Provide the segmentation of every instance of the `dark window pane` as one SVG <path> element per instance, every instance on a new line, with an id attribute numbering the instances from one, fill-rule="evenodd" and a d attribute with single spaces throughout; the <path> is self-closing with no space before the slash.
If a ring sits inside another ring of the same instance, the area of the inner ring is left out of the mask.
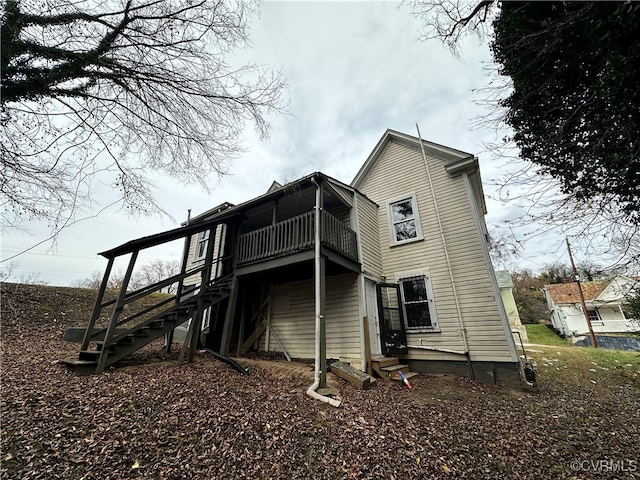
<path id="1" fill-rule="evenodd" d="M 428 327 L 432 326 L 431 321 L 429 310 L 428 303 L 418 303 L 414 304 L 406 304 L 407 323 L 407 327 L 409 328 Z"/>
<path id="2" fill-rule="evenodd" d="M 403 280 L 402 285 L 404 297 L 404 302 L 419 302 L 428 300 L 426 286 L 425 277 L 418 277 L 416 278 Z"/>

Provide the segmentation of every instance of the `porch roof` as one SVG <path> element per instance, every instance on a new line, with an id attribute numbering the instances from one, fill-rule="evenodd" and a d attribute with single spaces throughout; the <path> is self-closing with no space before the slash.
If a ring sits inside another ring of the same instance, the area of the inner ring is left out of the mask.
<path id="1" fill-rule="evenodd" d="M 112 258 L 139 250 L 155 246 L 192 235 L 208 229 L 217 224 L 243 214 L 248 210 L 257 206 L 268 203 L 309 186 L 315 181 L 325 181 L 335 187 L 352 192 L 358 192 L 354 188 L 321 172 L 315 172 L 288 183 L 277 189 L 270 188 L 265 194 L 258 196 L 237 205 L 225 202 L 190 219 L 188 225 L 185 221 L 181 227 L 132 240 L 112 249 L 99 253 L 103 257 Z M 362 193 L 357 193 L 366 198 Z"/>

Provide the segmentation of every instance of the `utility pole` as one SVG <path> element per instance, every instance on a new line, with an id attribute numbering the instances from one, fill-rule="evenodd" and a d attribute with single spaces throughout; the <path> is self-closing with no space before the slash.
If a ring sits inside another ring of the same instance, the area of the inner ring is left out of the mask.
<path id="1" fill-rule="evenodd" d="M 598 344 L 595 336 L 589 316 L 585 301 L 584 296 L 580 282 L 577 273 L 569 242 L 568 237 L 566 237 L 566 243 L 569 255 L 570 260 L 575 283 L 577 284 L 579 294 L 582 306 L 583 313 L 586 320 L 592 341 L 593 348 L 598 348 Z"/>

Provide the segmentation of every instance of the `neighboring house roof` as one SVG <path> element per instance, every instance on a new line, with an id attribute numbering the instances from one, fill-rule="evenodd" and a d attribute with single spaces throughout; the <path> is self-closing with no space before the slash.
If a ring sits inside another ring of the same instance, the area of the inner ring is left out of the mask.
<path id="1" fill-rule="evenodd" d="M 510 273 L 506 270 L 499 271 L 495 271 L 495 273 L 499 289 L 500 288 L 509 288 L 513 287 L 513 282 Z"/>
<path id="2" fill-rule="evenodd" d="M 627 277 L 622 275 L 618 275 L 610 279 L 587 282 L 581 282 L 582 289 L 585 301 L 592 304 L 623 303 L 628 295 L 631 294 L 639 288 L 639 282 L 632 277 Z M 572 304 L 581 302 L 576 282 L 561 284 L 545 285 L 545 289 L 549 298 L 556 304 Z"/>
<path id="3" fill-rule="evenodd" d="M 569 283 L 545 285 L 545 289 L 554 304 L 570 304 L 582 302 L 581 301 L 577 283 L 573 282 Z M 601 281 L 581 282 L 581 285 L 584 298 L 586 302 L 593 301 L 607 286 L 610 282 L 610 280 L 599 280 Z"/>
<path id="4" fill-rule="evenodd" d="M 270 193 L 281 188 L 282 188 L 283 185 L 278 182 L 274 180 L 271 185 L 267 191 L 267 193 Z"/>

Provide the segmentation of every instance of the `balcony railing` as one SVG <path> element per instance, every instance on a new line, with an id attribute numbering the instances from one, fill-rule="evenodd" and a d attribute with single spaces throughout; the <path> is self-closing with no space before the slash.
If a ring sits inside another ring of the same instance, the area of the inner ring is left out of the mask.
<path id="1" fill-rule="evenodd" d="M 315 225 L 315 212 L 311 211 L 306 213 L 248 233 L 239 237 L 238 264 L 244 264 L 273 258 L 311 249 L 314 245 Z M 321 242 L 335 251 L 353 260 L 358 261 L 356 238 L 356 233 L 339 220 L 323 210 L 321 216 Z"/>

